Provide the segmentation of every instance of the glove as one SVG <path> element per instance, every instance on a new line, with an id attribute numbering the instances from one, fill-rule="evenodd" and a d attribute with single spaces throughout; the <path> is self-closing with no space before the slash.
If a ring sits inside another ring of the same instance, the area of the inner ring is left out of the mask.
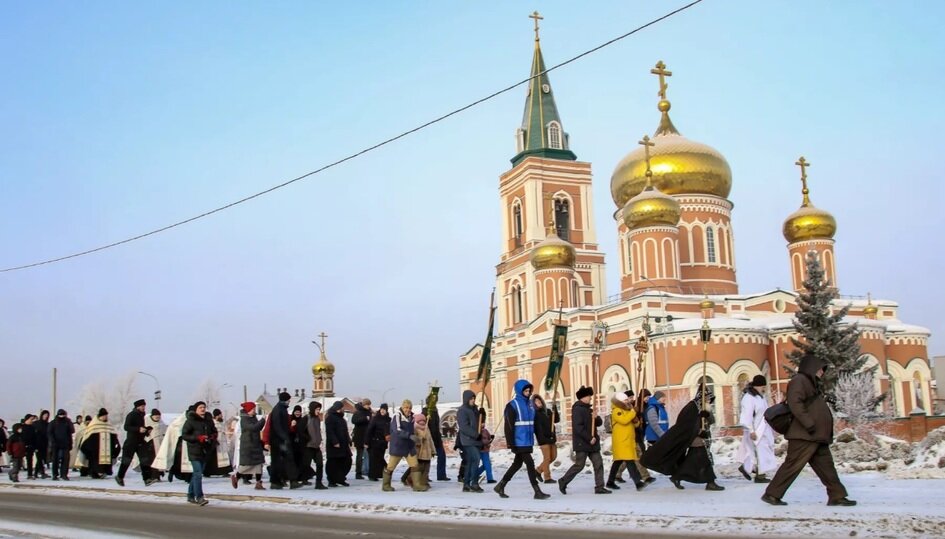
<path id="1" fill-rule="evenodd" d="M 711 417 L 711 413 L 707 410 L 703 410 L 699 412 L 699 417 L 701 418 L 708 419 Z"/>
<path id="2" fill-rule="evenodd" d="M 202 444 L 206 443 L 208 440 L 208 436 L 204 434 L 200 434 L 202 435 L 198 435 L 197 438 L 198 442 Z"/>
<path id="3" fill-rule="evenodd" d="M 699 437 L 703 439 L 707 439 L 710 438 L 710 432 L 707 430 L 703 430 L 699 433 Z"/>

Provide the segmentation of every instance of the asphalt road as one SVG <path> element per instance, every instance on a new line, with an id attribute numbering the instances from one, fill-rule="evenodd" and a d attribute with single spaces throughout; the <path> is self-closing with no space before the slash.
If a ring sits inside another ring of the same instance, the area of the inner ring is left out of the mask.
<path id="1" fill-rule="evenodd" d="M 389 518 L 363 518 L 348 514 L 330 515 L 246 508 L 223 504 L 200 507 L 185 503 L 158 503 L 108 498 L 89 498 L 30 493 L 19 490 L 12 491 L 4 489 L 0 494 L 0 529 L 3 521 L 31 522 L 40 525 L 146 538 L 253 539 L 283 537 L 369 537 L 424 539 L 475 539 L 508 537 L 518 539 L 570 539 L 590 533 L 596 539 L 639 537 L 654 537 L 653 531 L 636 533 L 632 530 L 612 532 L 566 528 L 493 526 L 461 523 L 431 516 L 429 520 L 396 520 Z M 660 534 L 667 538 L 687 536 Z"/>

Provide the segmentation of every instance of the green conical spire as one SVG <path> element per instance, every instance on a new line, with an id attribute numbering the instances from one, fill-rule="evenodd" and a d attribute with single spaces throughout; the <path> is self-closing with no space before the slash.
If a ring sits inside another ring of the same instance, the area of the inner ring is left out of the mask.
<path id="1" fill-rule="evenodd" d="M 529 17 L 535 19 L 535 46 L 531 70 L 531 74 L 521 128 L 518 134 L 519 153 L 512 159 L 513 166 L 528 156 L 574 161 L 578 158 L 569 150 L 568 137 L 564 130 L 556 105 L 540 47 L 538 32 L 538 21 L 541 17 L 536 13 Z"/>

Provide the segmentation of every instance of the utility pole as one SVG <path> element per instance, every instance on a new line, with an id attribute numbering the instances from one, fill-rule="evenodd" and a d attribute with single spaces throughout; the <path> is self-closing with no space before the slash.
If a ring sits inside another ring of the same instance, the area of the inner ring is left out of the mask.
<path id="1" fill-rule="evenodd" d="M 52 409 L 54 412 L 58 410 L 57 405 L 57 368 L 54 367 L 52 371 Z"/>

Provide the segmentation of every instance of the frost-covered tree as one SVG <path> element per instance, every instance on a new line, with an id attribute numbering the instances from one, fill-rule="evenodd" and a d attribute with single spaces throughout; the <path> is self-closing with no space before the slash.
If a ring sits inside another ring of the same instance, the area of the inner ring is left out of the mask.
<path id="1" fill-rule="evenodd" d="M 785 366 L 791 376 L 795 373 L 800 363 L 805 357 L 812 356 L 824 360 L 829 366 L 823 378 L 825 399 L 836 408 L 835 386 L 840 375 L 862 372 L 868 358 L 860 356 L 859 333 L 857 326 L 843 321 L 849 309 L 847 305 L 832 312 L 832 301 L 837 298 L 836 288 L 827 280 L 817 252 L 812 250 L 807 253 L 806 262 L 807 277 L 803 283 L 804 290 L 800 292 L 797 300 L 799 308 L 793 321 L 794 326 L 800 337 L 790 339 L 796 348 L 788 353 L 787 357 L 793 367 Z M 875 368 L 868 371 L 873 372 Z"/>
<path id="2" fill-rule="evenodd" d="M 101 408 L 105 408 L 109 413 L 109 423 L 113 425 L 119 425 L 123 423 L 126 414 L 131 410 L 133 402 L 140 398 L 136 386 L 136 374 L 133 370 L 111 380 L 107 379 L 96 380 L 84 386 L 77 397 L 75 402 L 83 414 L 95 416 Z"/>
<path id="3" fill-rule="evenodd" d="M 838 376 L 834 388 L 834 408 L 840 417 L 854 425 L 868 420 L 879 418 L 882 414 L 877 408 L 884 395 L 876 395 L 874 380 L 875 373 L 870 370 L 857 373 L 843 373 Z"/>

